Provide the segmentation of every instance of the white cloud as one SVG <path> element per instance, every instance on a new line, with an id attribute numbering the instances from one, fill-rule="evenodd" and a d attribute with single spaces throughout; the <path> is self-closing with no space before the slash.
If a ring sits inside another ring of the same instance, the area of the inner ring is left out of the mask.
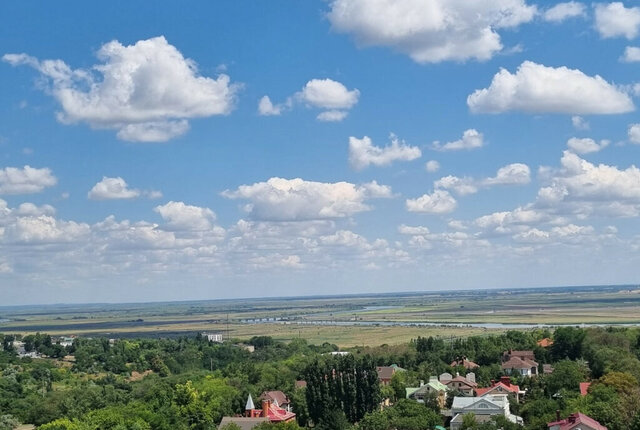
<path id="1" fill-rule="evenodd" d="M 415 212 L 437 214 L 444 214 L 449 213 L 455 210 L 457 206 L 457 202 L 449 192 L 444 190 L 436 190 L 431 194 L 425 194 L 419 198 L 406 200 L 406 206 L 408 211 Z"/>
<path id="2" fill-rule="evenodd" d="M 5 274 L 14 272 L 13 271 L 13 269 L 9 263 L 2 261 L 0 261 L 0 274 Z"/>
<path id="3" fill-rule="evenodd" d="M 611 216 L 634 217 L 640 215 L 640 171 L 634 164 L 622 171 L 616 167 L 603 164 L 597 166 L 582 159 L 577 155 L 569 151 L 565 151 L 561 160 L 561 168 L 551 172 L 550 184 L 540 189 L 538 193 L 537 206 L 558 212 L 566 212 L 575 214 L 582 217 L 595 213 Z"/>
<path id="4" fill-rule="evenodd" d="M 640 28 L 640 7 L 634 7 L 626 8 L 622 2 L 614 2 L 607 4 L 595 4 L 595 27 L 603 38 L 622 37 L 629 39 L 633 39 L 638 35 Z"/>
<path id="5" fill-rule="evenodd" d="M 138 198 L 141 194 L 140 190 L 134 189 L 129 189 L 128 185 L 124 179 L 120 177 L 105 177 L 100 182 L 96 183 L 92 189 L 88 193 L 88 198 L 94 200 L 130 199 Z"/>
<path id="6" fill-rule="evenodd" d="M 214 212 L 208 208 L 188 205 L 182 202 L 171 201 L 163 205 L 156 206 L 154 209 L 167 223 L 168 228 L 178 230 L 203 231 L 211 230 L 216 217 Z"/>
<path id="7" fill-rule="evenodd" d="M 30 216 L 51 215 L 49 216 L 55 215 L 56 211 L 54 207 L 50 205 L 46 204 L 41 206 L 37 206 L 34 204 L 29 202 L 25 202 L 20 204 L 18 208 L 15 210 L 15 214 L 19 216 Z"/>
<path id="8" fill-rule="evenodd" d="M 376 0 L 333 0 L 328 15 L 334 31 L 353 34 L 357 43 L 362 46 L 388 46 L 408 55 L 417 63 L 435 63 L 448 60 L 463 61 L 471 59 L 487 60 L 504 48 L 497 30 L 516 27 L 532 20 L 536 12 L 536 6 L 529 6 L 522 0 L 500 0 L 476 2 L 441 0 L 414 0 L 398 1 Z"/>
<path id="9" fill-rule="evenodd" d="M 520 111 L 530 113 L 600 114 L 613 114 L 633 111 L 635 107 L 629 95 L 612 85 L 599 76 L 591 77 L 576 69 L 548 67 L 525 60 L 514 74 L 503 68 L 495 75 L 489 88 L 477 90 L 467 98 L 467 104 L 473 113 L 500 113 L 510 111 Z"/>
<path id="10" fill-rule="evenodd" d="M 408 226 L 403 224 L 398 227 L 398 231 L 400 234 L 407 235 L 425 235 L 430 233 L 430 232 L 429 228 L 422 226 Z"/>
<path id="11" fill-rule="evenodd" d="M 571 117 L 571 119 L 573 127 L 577 130 L 589 130 L 590 126 L 588 122 L 582 117 L 577 115 L 575 115 Z"/>
<path id="12" fill-rule="evenodd" d="M 145 142 L 165 141 L 184 133 L 189 129 L 187 119 L 228 114 L 232 110 L 238 86 L 230 83 L 230 78 L 223 74 L 214 79 L 199 75 L 196 64 L 193 60 L 184 58 L 182 54 L 162 36 L 124 46 L 116 40 L 105 44 L 98 50 L 97 57 L 103 62 L 87 69 L 73 69 L 61 60 L 39 60 L 24 54 L 5 54 L 3 60 L 13 65 L 28 65 L 38 70 L 49 82 L 49 90 L 62 107 L 57 119 L 65 124 L 84 122 L 95 128 L 116 129 L 120 139 Z"/>
<path id="13" fill-rule="evenodd" d="M 545 11 L 543 15 L 544 20 L 550 22 L 559 23 L 567 19 L 577 17 L 585 17 L 586 13 L 584 4 L 574 1 L 570 1 L 563 3 L 559 3 Z"/>
<path id="14" fill-rule="evenodd" d="M 527 165 L 520 163 L 514 163 L 503 167 L 498 170 L 495 177 L 487 178 L 481 182 L 483 186 L 506 185 L 525 185 L 531 182 L 530 174 L 530 170 Z"/>
<path id="15" fill-rule="evenodd" d="M 27 165 L 22 168 L 8 167 L 0 170 L 0 194 L 29 194 L 41 192 L 46 188 L 54 186 L 57 182 L 57 178 L 54 176 L 49 168 L 33 168 Z"/>
<path id="16" fill-rule="evenodd" d="M 574 153 L 579 154 L 585 154 L 589 153 L 598 152 L 606 147 L 610 144 L 610 140 L 602 140 L 598 144 L 594 139 L 588 138 L 579 138 L 573 137 L 567 140 L 567 145 Z"/>
<path id="17" fill-rule="evenodd" d="M 347 110 L 352 108 L 358 101 L 360 93 L 358 89 L 348 90 L 342 83 L 329 79 L 313 79 L 308 81 L 301 91 L 296 95 L 301 101 L 314 107 L 331 110 L 338 109 L 343 109 Z"/>
<path id="18" fill-rule="evenodd" d="M 276 116 L 281 114 L 285 106 L 281 105 L 274 105 L 269 97 L 265 95 L 260 100 L 258 106 L 258 111 L 260 115 L 265 116 Z"/>
<path id="19" fill-rule="evenodd" d="M 375 198 L 386 198 L 391 197 L 391 187 L 377 184 L 375 181 L 361 185 L 357 185 L 347 182 L 327 183 L 308 181 L 298 178 L 289 180 L 275 177 L 265 182 L 261 182 L 250 185 L 243 185 L 234 191 L 227 190 L 222 193 L 224 197 L 232 199 L 243 199 L 251 201 L 245 208 L 254 218 L 258 219 L 280 221 L 293 221 L 338 218 L 345 217 L 371 209 L 364 201 Z"/>
<path id="20" fill-rule="evenodd" d="M 289 97 L 282 103 L 274 104 L 268 96 L 263 96 L 260 100 L 258 106 L 258 111 L 260 115 L 267 116 L 279 115 L 285 110 L 292 109 L 296 103 L 300 103 L 312 108 L 321 109 L 325 110 L 317 115 L 317 120 L 325 122 L 336 122 L 341 121 L 346 118 L 350 109 L 357 104 L 360 94 L 359 89 L 348 90 L 345 85 L 337 81 L 328 79 L 313 79 L 307 82 L 304 87 L 300 91 Z"/>
<path id="21" fill-rule="evenodd" d="M 450 175 L 441 178 L 434 182 L 434 187 L 438 189 L 445 189 L 453 191 L 457 194 L 461 196 L 469 195 L 470 194 L 474 194 L 478 192 L 478 186 L 472 178 L 464 177 L 462 178 Z"/>
<path id="22" fill-rule="evenodd" d="M 9 242 L 32 243 L 58 243 L 73 242 L 90 233 L 90 228 L 88 224 L 71 221 L 66 221 L 58 220 L 51 216 L 47 215 L 40 215 L 38 216 L 25 216 L 16 218 L 13 224 L 6 227 L 5 233 L 5 237 Z"/>
<path id="23" fill-rule="evenodd" d="M 430 160 L 425 163 L 425 167 L 426 171 L 430 173 L 434 173 L 438 171 L 440 168 L 440 164 L 438 161 L 434 160 Z"/>
<path id="24" fill-rule="evenodd" d="M 640 62 L 640 47 L 628 46 L 625 49 L 623 56 L 620 59 L 620 61 L 629 63 L 636 62 Z"/>
<path id="25" fill-rule="evenodd" d="M 450 190 L 461 196 L 477 193 L 480 188 L 487 188 L 498 185 L 527 185 L 531 180 L 529 167 L 521 163 L 514 163 L 498 169 L 496 176 L 478 180 L 469 177 L 445 176 L 434 182 L 434 188 Z"/>
<path id="26" fill-rule="evenodd" d="M 390 136 L 391 144 L 384 147 L 378 147 L 374 146 L 370 138 L 365 136 L 361 139 L 354 137 L 349 137 L 349 161 L 351 166 L 356 170 L 362 170 L 370 165 L 381 166 L 386 166 L 395 161 L 410 161 L 421 157 L 422 153 L 418 147 L 408 145 L 393 134 Z"/>
<path id="27" fill-rule="evenodd" d="M 628 137 L 631 143 L 638 144 L 640 144 L 640 124 L 630 124 L 628 130 Z"/>
<path id="28" fill-rule="evenodd" d="M 483 134 L 474 129 L 465 130 L 461 139 L 443 144 L 438 141 L 433 142 L 432 148 L 439 151 L 449 151 L 468 150 L 480 148 L 484 145 Z"/>
<path id="29" fill-rule="evenodd" d="M 327 122 L 339 122 L 345 119 L 348 115 L 348 111 L 332 110 L 328 110 L 330 111 L 325 111 L 318 114 L 316 118 L 320 121 Z"/>

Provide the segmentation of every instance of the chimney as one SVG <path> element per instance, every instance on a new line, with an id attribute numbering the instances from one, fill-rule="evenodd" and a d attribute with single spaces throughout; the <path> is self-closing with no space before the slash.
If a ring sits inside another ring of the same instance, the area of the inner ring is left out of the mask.
<path id="1" fill-rule="evenodd" d="M 502 376 L 499 381 L 508 386 L 512 385 L 511 384 L 511 381 L 509 376 Z"/>
<path id="2" fill-rule="evenodd" d="M 491 386 L 494 386 L 495 385 L 495 381 L 496 380 L 492 379 L 489 381 L 491 382 Z"/>
<path id="3" fill-rule="evenodd" d="M 263 400 L 262 401 L 262 407 L 263 415 L 261 416 L 268 418 L 269 414 L 268 413 L 269 410 L 271 405 L 269 400 L 265 399 Z"/>
<path id="4" fill-rule="evenodd" d="M 420 380 L 420 387 L 423 387 L 424 385 L 424 381 L 422 380 Z"/>
<path id="5" fill-rule="evenodd" d="M 556 421 L 560 421 L 561 420 L 560 415 L 560 410 L 556 410 Z"/>

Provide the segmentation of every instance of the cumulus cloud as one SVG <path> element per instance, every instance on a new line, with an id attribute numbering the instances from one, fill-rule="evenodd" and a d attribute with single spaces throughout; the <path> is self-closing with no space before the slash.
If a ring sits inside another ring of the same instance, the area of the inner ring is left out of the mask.
<path id="1" fill-rule="evenodd" d="M 640 124 L 630 124 L 628 130 L 628 137 L 630 142 L 636 144 L 640 144 Z"/>
<path id="2" fill-rule="evenodd" d="M 561 160 L 561 168 L 550 172 L 549 185 L 539 189 L 536 205 L 557 212 L 567 212 L 583 217 L 595 213 L 610 216 L 640 216 L 640 171 L 634 164 L 623 170 L 604 164 L 595 165 L 581 158 L 577 155 L 569 151 L 565 151 Z"/>
<path id="3" fill-rule="evenodd" d="M 118 130 L 117 137 L 124 140 L 148 142 L 163 142 L 187 132 L 189 126 L 187 119 L 229 114 L 233 108 L 238 85 L 231 84 L 229 76 L 222 74 L 215 79 L 201 76 L 194 61 L 186 58 L 162 36 L 125 46 L 115 40 L 105 44 L 98 50 L 97 56 L 101 63 L 87 69 L 73 69 L 61 60 L 39 60 L 26 54 L 5 54 L 3 60 L 13 65 L 28 65 L 39 71 L 48 81 L 48 90 L 60 104 L 59 121 L 66 124 L 84 122 L 97 129 L 105 128 Z"/>
<path id="4" fill-rule="evenodd" d="M 10 242 L 35 243 L 59 243 L 72 242 L 78 240 L 82 237 L 88 235 L 90 231 L 89 225 L 72 221 L 62 221 L 48 215 L 41 215 L 37 216 L 27 216 L 19 217 L 10 225 L 5 228 L 5 238 Z"/>
<path id="5" fill-rule="evenodd" d="M 449 192 L 445 190 L 436 190 L 431 194 L 425 194 L 419 198 L 406 200 L 406 207 L 408 211 L 413 212 L 436 214 L 444 214 L 452 212 L 457 208 L 457 202 Z"/>
<path id="6" fill-rule="evenodd" d="M 88 193 L 88 198 L 94 200 L 130 199 L 138 198 L 141 194 L 140 190 L 134 189 L 130 189 L 124 179 L 120 177 L 105 177 L 100 182 L 96 183 L 92 189 Z"/>
<path id="7" fill-rule="evenodd" d="M 430 231 L 428 227 L 420 226 L 408 226 L 403 224 L 398 227 L 398 231 L 400 234 L 407 235 L 425 235 L 430 233 Z"/>
<path id="8" fill-rule="evenodd" d="M 245 210 L 253 217 L 257 219 L 279 221 L 294 221 L 339 218 L 347 217 L 371 209 L 365 202 L 370 199 L 377 198 L 387 198 L 392 196 L 390 187 L 372 182 L 361 185 L 357 185 L 347 182 L 327 183 L 308 181 L 299 178 L 293 179 L 285 179 L 274 177 L 265 182 L 261 182 L 250 185 L 242 185 L 235 191 L 227 190 L 222 193 L 225 198 L 249 200 L 249 204 L 245 206 Z"/>
<path id="9" fill-rule="evenodd" d="M 156 206 L 154 209 L 167 223 L 166 227 L 177 230 L 204 231 L 211 230 L 216 217 L 215 213 L 211 209 L 207 208 L 189 205 L 182 202 L 171 201 L 163 205 Z"/>
<path id="10" fill-rule="evenodd" d="M 606 147 L 610 144 L 610 140 L 601 140 L 600 143 L 596 142 L 594 139 L 588 138 L 580 138 L 572 137 L 567 141 L 567 145 L 574 153 L 579 154 L 585 154 L 589 153 L 598 152 Z"/>
<path id="11" fill-rule="evenodd" d="M 443 144 L 438 141 L 433 142 L 432 148 L 439 151 L 450 151 L 467 150 L 476 149 L 484 146 L 483 134 L 474 129 L 465 130 L 461 139 Z"/>
<path id="12" fill-rule="evenodd" d="M 543 19 L 548 22 L 559 23 L 567 19 L 577 17 L 585 17 L 586 13 L 584 4 L 574 1 L 571 1 L 563 3 L 559 3 L 543 12 Z"/>
<path id="13" fill-rule="evenodd" d="M 500 113 L 510 111 L 520 111 L 530 113 L 600 114 L 613 114 L 633 111 L 635 107 L 629 95 L 606 81 L 598 75 L 591 77 L 576 69 L 548 67 L 525 60 L 514 74 L 503 68 L 494 76 L 490 86 L 484 89 L 479 89 L 467 97 L 467 104 L 473 113 Z"/>
<path id="14" fill-rule="evenodd" d="M 370 165 L 381 166 L 386 166 L 395 161 L 410 161 L 421 157 L 422 153 L 418 147 L 408 145 L 393 134 L 390 136 L 391 144 L 384 147 L 380 147 L 374 146 L 370 138 L 365 136 L 361 139 L 354 137 L 349 137 L 349 161 L 351 166 L 356 170 L 362 170 Z"/>
<path id="15" fill-rule="evenodd" d="M 480 188 L 487 188 L 498 185 L 527 185 L 531 180 L 529 167 L 521 163 L 515 163 L 499 168 L 495 176 L 479 180 L 468 177 L 446 176 L 434 182 L 435 189 L 443 189 L 450 190 L 461 196 L 477 193 Z"/>
<path id="16" fill-rule="evenodd" d="M 622 2 L 614 2 L 607 4 L 595 4 L 595 26 L 597 30 L 603 38 L 622 37 L 629 39 L 633 39 L 637 36 L 640 29 L 640 7 L 634 7 L 626 8 Z"/>
<path id="17" fill-rule="evenodd" d="M 360 94 L 359 89 L 348 90 L 345 85 L 337 81 L 330 79 L 312 79 L 306 83 L 302 89 L 286 99 L 283 103 L 274 104 L 268 96 L 263 96 L 260 100 L 258 106 L 258 114 L 265 116 L 269 116 L 280 115 L 286 110 L 292 109 L 296 104 L 302 104 L 308 107 L 324 110 L 317 115 L 318 121 L 333 122 L 341 121 L 347 116 L 350 109 L 357 104 Z"/>
<path id="18" fill-rule="evenodd" d="M 573 127 L 577 130 L 588 130 L 590 127 L 589 123 L 582 117 L 577 115 L 575 115 L 571 117 L 571 119 Z"/>
<path id="19" fill-rule="evenodd" d="M 57 182 L 57 178 L 54 176 L 49 168 L 34 168 L 27 165 L 22 168 L 12 167 L 7 167 L 0 170 L 0 194 L 29 194 L 42 192 L 45 188 L 54 186 Z"/>
<path id="20" fill-rule="evenodd" d="M 440 164 L 438 161 L 434 160 L 430 160 L 425 163 L 425 167 L 426 171 L 430 173 L 434 173 L 438 171 L 440 168 Z"/>
<path id="21" fill-rule="evenodd" d="M 625 49 L 623 56 L 619 60 L 627 63 L 640 62 L 640 47 L 628 46 Z"/>
<path id="22" fill-rule="evenodd" d="M 477 2 L 440 0 L 409 0 L 405 1 L 367 0 L 335 0 L 331 2 L 328 17 L 335 31 L 352 34 L 359 46 L 387 46 L 406 54 L 419 63 L 435 63 L 444 61 L 487 60 L 504 48 L 497 30 L 516 27 L 523 23 L 531 21 L 536 13 L 536 7 L 527 5 L 524 0 L 501 0 Z"/>

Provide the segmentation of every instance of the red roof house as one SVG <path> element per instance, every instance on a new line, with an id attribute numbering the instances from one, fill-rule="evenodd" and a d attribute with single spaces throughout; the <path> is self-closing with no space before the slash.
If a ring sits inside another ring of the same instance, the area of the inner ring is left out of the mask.
<path id="1" fill-rule="evenodd" d="M 552 345 L 553 345 L 553 341 L 549 338 L 545 338 L 540 340 L 537 342 L 537 345 L 543 348 L 546 348 Z"/>
<path id="2" fill-rule="evenodd" d="M 246 417 L 255 418 L 261 417 L 266 418 L 271 422 L 275 423 L 282 422 L 289 422 L 295 419 L 296 414 L 280 407 L 268 400 L 262 400 L 262 409 L 254 409 L 251 397 L 248 398 L 246 409 Z"/>
<path id="3" fill-rule="evenodd" d="M 259 400 L 269 400 L 273 404 L 285 409 L 289 410 L 290 400 L 286 394 L 279 390 L 275 391 L 264 391 L 259 398 Z"/>
<path id="4" fill-rule="evenodd" d="M 554 422 L 548 423 L 548 430 L 573 430 L 577 429 L 586 430 L 607 430 L 607 427 L 602 425 L 597 421 L 584 414 L 578 412 L 571 414 L 568 418 L 561 420 L 559 419 Z"/>
<path id="5" fill-rule="evenodd" d="M 510 378 L 508 376 L 504 376 L 498 381 L 492 381 L 492 385 L 490 387 L 482 388 L 478 388 L 475 390 L 477 397 L 482 397 L 486 395 L 499 394 L 506 394 L 514 398 L 518 403 L 519 401 L 520 389 L 518 385 L 511 384 Z"/>
<path id="6" fill-rule="evenodd" d="M 450 365 L 451 367 L 462 366 L 467 370 L 471 370 L 475 369 L 479 367 L 479 365 L 474 362 L 467 359 L 467 357 L 462 357 L 458 360 L 453 361 Z"/>

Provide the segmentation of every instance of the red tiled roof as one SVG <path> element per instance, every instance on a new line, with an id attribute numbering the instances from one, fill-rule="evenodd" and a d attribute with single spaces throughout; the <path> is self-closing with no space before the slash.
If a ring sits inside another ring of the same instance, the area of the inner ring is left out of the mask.
<path id="1" fill-rule="evenodd" d="M 559 426 L 561 430 L 569 430 L 574 428 L 582 424 L 590 427 L 596 430 L 607 430 L 607 427 L 602 425 L 597 421 L 593 419 L 588 416 L 578 412 L 578 413 L 571 414 L 568 418 L 554 422 L 548 423 L 548 427 Z"/>
<path id="2" fill-rule="evenodd" d="M 268 419 L 272 422 L 280 422 L 292 420 L 296 415 L 295 413 L 286 411 L 286 410 L 272 404 L 268 410 Z"/>
<path id="3" fill-rule="evenodd" d="M 581 396 L 585 396 L 588 394 L 588 390 L 591 384 L 590 382 L 581 382 L 579 385 L 580 392 Z"/>
<path id="4" fill-rule="evenodd" d="M 518 394 L 520 390 L 518 385 L 506 384 L 501 381 L 493 384 L 492 386 L 484 388 L 478 388 L 475 390 L 478 397 L 482 396 L 488 392 L 500 386 L 504 390 L 510 392 Z"/>
<path id="5" fill-rule="evenodd" d="M 546 338 L 539 340 L 537 343 L 538 346 L 545 348 L 550 346 L 553 345 L 553 341 L 549 338 Z"/>
<path id="6" fill-rule="evenodd" d="M 378 366 L 376 369 L 378 374 L 378 378 L 381 380 L 390 380 L 395 372 L 396 370 L 394 367 L 390 366 Z"/>

